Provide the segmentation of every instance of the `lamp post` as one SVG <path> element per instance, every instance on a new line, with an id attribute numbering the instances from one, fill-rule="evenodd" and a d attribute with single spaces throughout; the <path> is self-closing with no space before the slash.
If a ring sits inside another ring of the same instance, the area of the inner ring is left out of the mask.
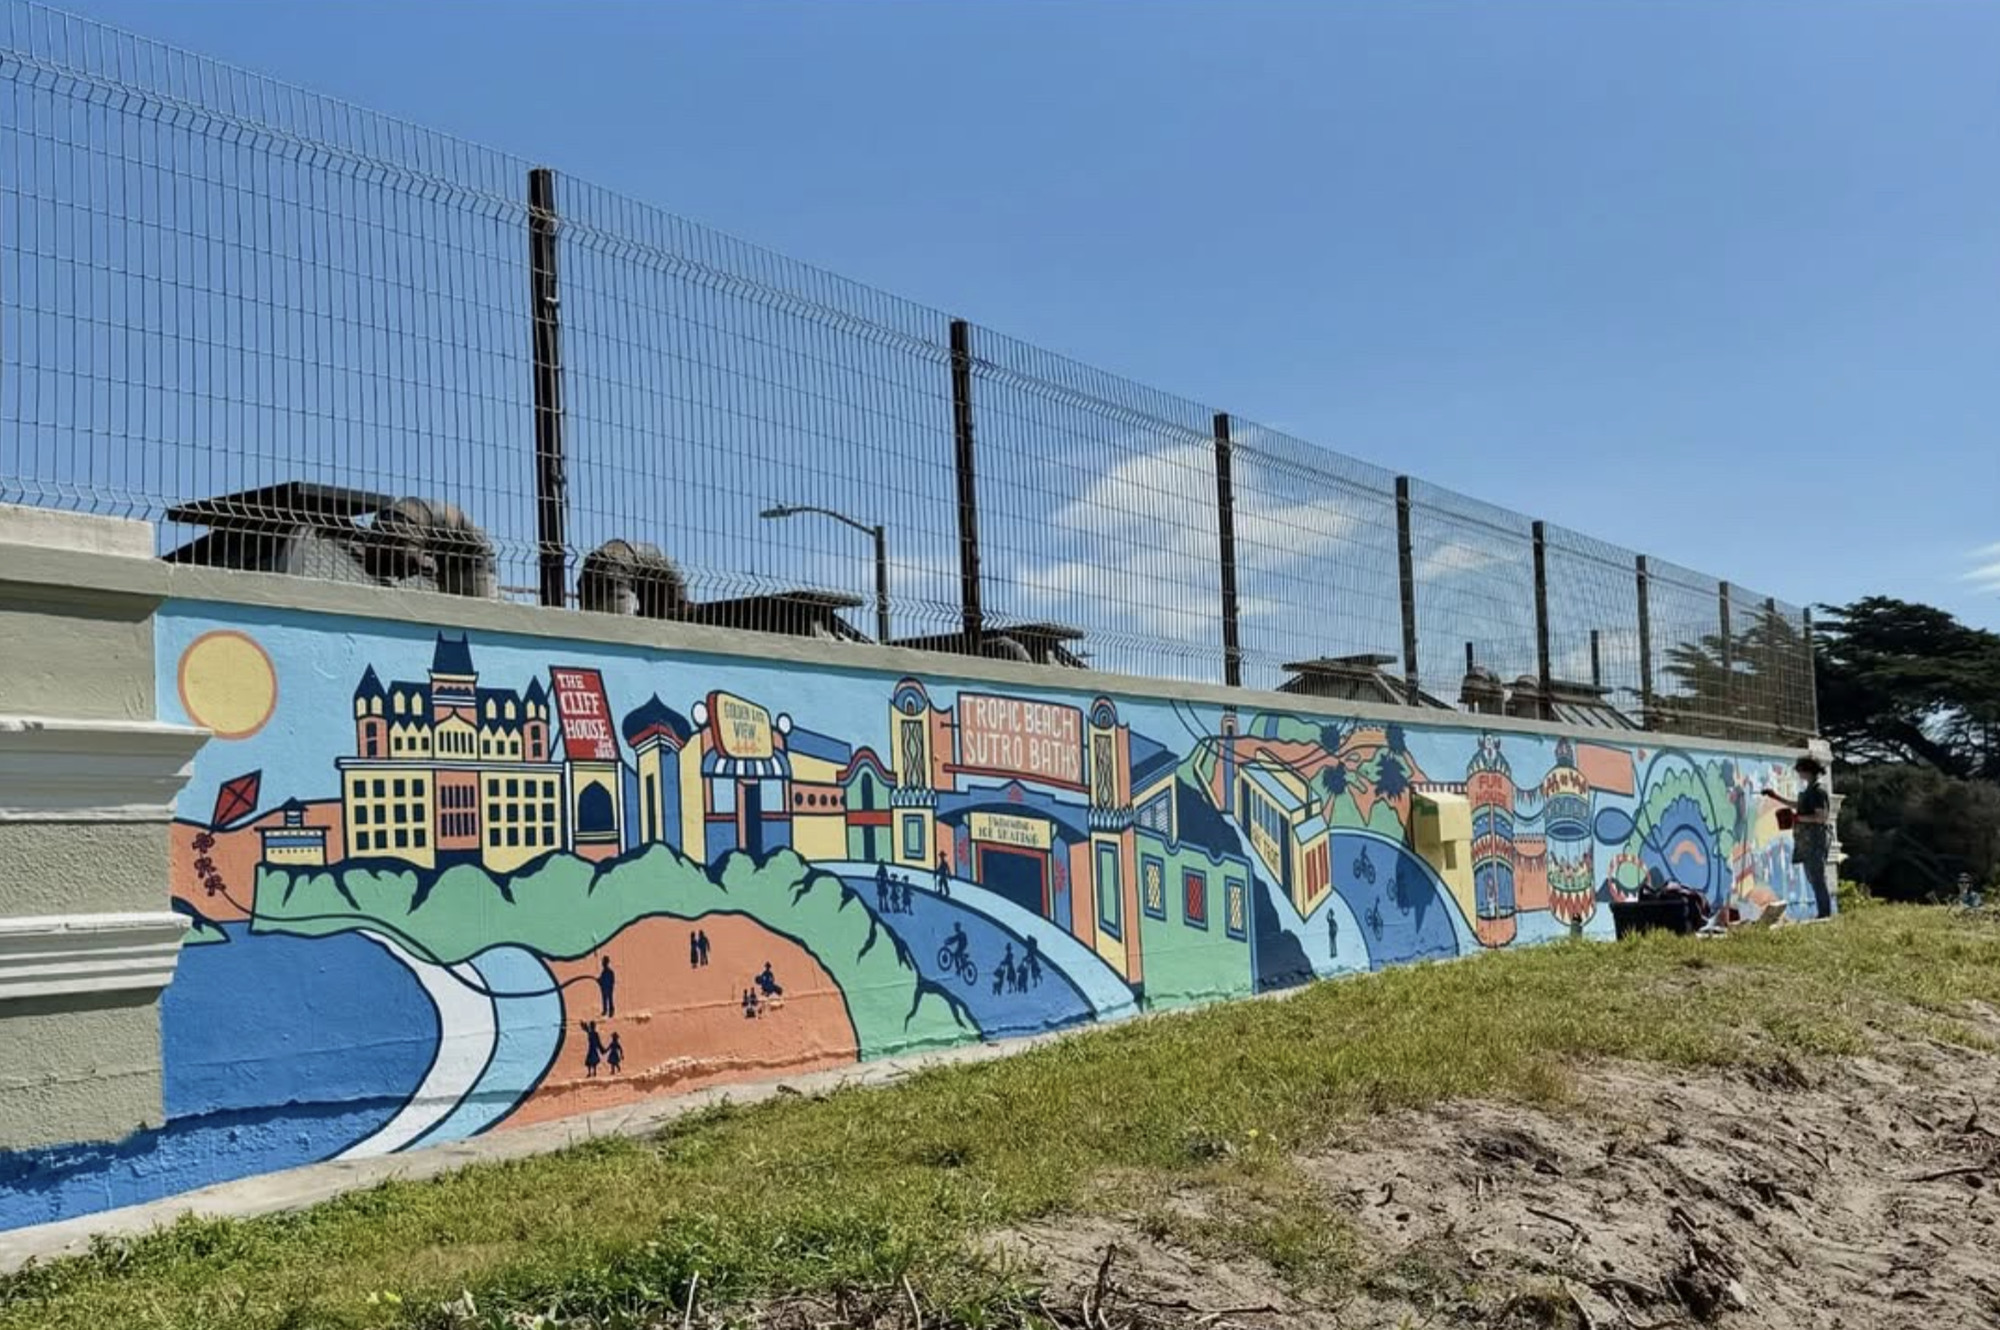
<path id="1" fill-rule="evenodd" d="M 872 537 L 874 552 L 878 643 L 888 645 L 890 638 L 890 619 L 885 527 L 881 524 L 870 525 L 828 508 L 811 505 L 778 505 L 763 511 L 758 515 L 764 519 L 783 519 L 804 514 L 815 514 L 829 518 Z"/>

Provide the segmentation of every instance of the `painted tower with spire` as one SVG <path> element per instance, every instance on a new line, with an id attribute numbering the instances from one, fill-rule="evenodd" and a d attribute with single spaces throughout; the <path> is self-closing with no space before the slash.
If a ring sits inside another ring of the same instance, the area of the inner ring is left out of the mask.
<path id="1" fill-rule="evenodd" d="M 1554 762 L 1542 782 L 1543 827 L 1547 843 L 1547 868 L 1551 911 L 1557 920 L 1568 926 L 1579 926 L 1595 914 L 1596 882 L 1591 825 L 1591 786 L 1578 764 L 1575 741 L 1565 737 L 1556 741 Z"/>
<path id="2" fill-rule="evenodd" d="M 1517 932 L 1515 885 L 1516 861 L 1513 840 L 1517 788 L 1497 735 L 1482 734 L 1468 766 L 1466 793 L 1472 816 L 1472 862 L 1476 911 L 1475 932 L 1483 946 L 1500 947 L 1511 941 Z"/>

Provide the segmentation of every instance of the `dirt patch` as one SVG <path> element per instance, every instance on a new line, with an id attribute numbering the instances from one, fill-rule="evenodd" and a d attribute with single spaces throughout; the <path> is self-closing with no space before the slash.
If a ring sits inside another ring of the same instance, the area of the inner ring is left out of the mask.
<path id="1" fill-rule="evenodd" d="M 1349 1268 L 1284 1278 L 1264 1259 L 1165 1231 L 1156 1220 L 1065 1222 L 1002 1236 L 999 1246 L 1046 1276 L 1050 1302 L 1078 1325 L 1342 1328 L 1479 1326 L 1650 1330 L 1711 1325 L 1737 1330 L 1931 1330 L 2000 1324 L 2000 1057 L 1920 1036 L 1885 1038 L 1881 1055 L 1809 1066 L 1781 1056 L 1729 1073 L 1679 1075 L 1649 1066 L 1601 1065 L 1576 1070 L 1576 1104 L 1560 1112 L 1476 1101 L 1358 1121 L 1328 1151 L 1296 1161 L 1326 1222 L 1350 1229 Z M 1981 1015 L 1979 1035 L 1993 1036 L 2000 1023 Z M 1094 1295 L 1095 1319 L 1078 1318 Z"/>

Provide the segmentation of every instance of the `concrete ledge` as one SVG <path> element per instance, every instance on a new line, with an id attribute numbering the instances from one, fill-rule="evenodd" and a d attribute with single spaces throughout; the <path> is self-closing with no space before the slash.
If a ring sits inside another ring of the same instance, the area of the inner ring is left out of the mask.
<path id="1" fill-rule="evenodd" d="M 166 912 L 0 918 L 0 1004 L 27 999 L 80 994 L 121 994 L 148 998 L 164 989 L 172 978 L 189 920 L 179 913 Z M 0 1005 L 0 1020 L 8 1014 Z"/>
<path id="2" fill-rule="evenodd" d="M 151 559 L 155 552 L 154 526 L 148 521 L 96 515 L 58 509 L 0 503 L 0 543 L 35 546 L 40 548 L 128 558 Z"/>
<path id="3" fill-rule="evenodd" d="M 168 821 L 174 801 L 192 774 L 193 758 L 209 737 L 206 730 L 152 721 L 87 720 L 0 715 L 0 821 Z"/>
<path id="4" fill-rule="evenodd" d="M 1190 682 L 1034 665 L 868 644 L 831 643 L 795 637 L 309 579 L 12 547 L 0 559 L 0 582 L 94 589 L 103 593 L 344 616 L 458 630 L 613 644 L 662 652 L 707 654 L 829 671 L 903 675 L 941 682 L 981 682 L 1076 694 L 1178 701 L 1405 724 L 1601 741 L 1615 732 L 1549 722 L 1327 699 Z M 1778 742 L 1748 742 L 1635 731 L 1614 736 L 1650 746 L 1726 754 L 1763 755 L 1795 749 Z"/>

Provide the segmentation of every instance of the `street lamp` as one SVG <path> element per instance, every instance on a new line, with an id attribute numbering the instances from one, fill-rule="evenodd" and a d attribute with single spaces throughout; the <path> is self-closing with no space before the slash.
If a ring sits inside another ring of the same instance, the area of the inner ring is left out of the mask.
<path id="1" fill-rule="evenodd" d="M 829 518 L 870 536 L 874 544 L 877 619 L 878 623 L 878 643 L 888 646 L 890 638 L 890 619 L 885 527 L 881 524 L 870 525 L 828 508 L 811 505 L 778 505 L 763 511 L 758 515 L 764 519 L 783 519 L 804 514 L 815 514 Z"/>

